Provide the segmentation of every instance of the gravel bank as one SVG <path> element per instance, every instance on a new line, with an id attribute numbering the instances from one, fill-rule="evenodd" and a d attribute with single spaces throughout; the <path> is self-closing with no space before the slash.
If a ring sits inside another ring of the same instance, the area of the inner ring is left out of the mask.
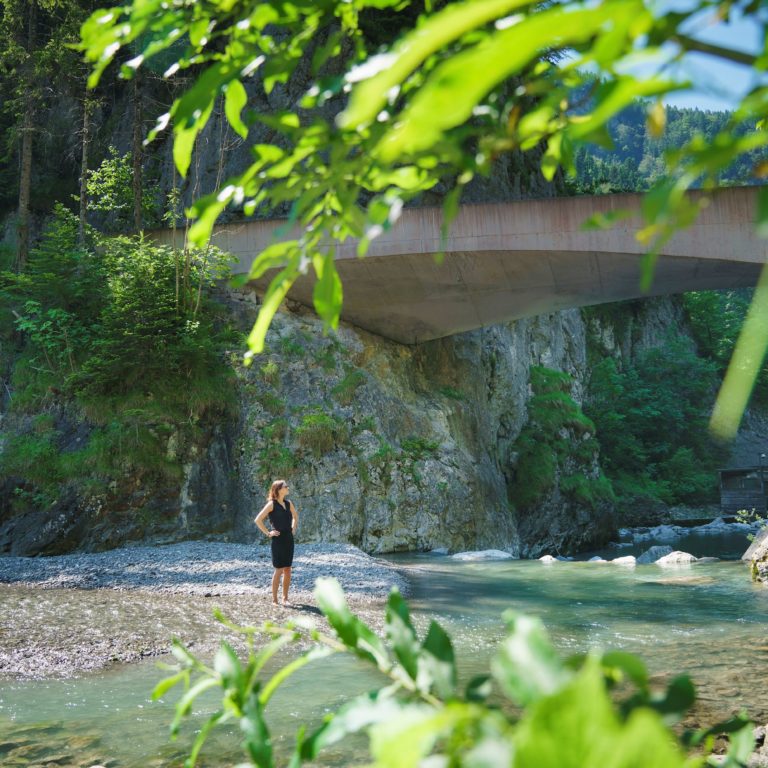
<path id="1" fill-rule="evenodd" d="M 170 638 L 177 637 L 204 655 L 213 650 L 227 633 L 212 617 L 214 607 L 238 623 L 257 625 L 268 619 L 282 622 L 299 612 L 318 614 L 312 592 L 316 578 L 331 575 L 341 582 L 351 607 L 374 627 L 380 627 L 383 616 L 382 606 L 392 585 L 407 593 L 409 587 L 404 577 L 384 561 L 372 558 L 353 546 L 330 544 L 297 545 L 290 596 L 294 608 L 274 607 L 271 602 L 270 582 L 272 569 L 268 547 L 214 542 L 188 542 L 158 547 L 131 547 L 105 552 L 42 558 L 0 557 L 0 675 L 7 677 L 65 677 L 168 652 Z"/>

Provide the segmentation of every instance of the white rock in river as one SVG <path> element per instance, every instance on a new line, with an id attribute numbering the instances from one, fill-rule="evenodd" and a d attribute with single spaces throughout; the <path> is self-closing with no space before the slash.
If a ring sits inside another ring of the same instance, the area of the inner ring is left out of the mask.
<path id="1" fill-rule="evenodd" d="M 539 561 L 543 563 L 551 563 L 558 562 L 558 559 L 550 555 L 545 555 L 541 557 L 540 556 Z"/>
<path id="2" fill-rule="evenodd" d="M 479 561 L 488 560 L 511 559 L 513 557 L 509 552 L 493 549 L 488 549 L 490 550 L 471 551 L 455 553 L 451 558 L 462 561 Z"/>
<path id="3" fill-rule="evenodd" d="M 658 545 L 650 548 L 637 558 L 637 564 L 647 564 L 654 563 L 660 558 L 672 553 L 673 551 L 672 547 L 668 545 Z"/>
<path id="4" fill-rule="evenodd" d="M 614 560 L 609 561 L 614 564 L 632 566 L 636 565 L 636 558 L 632 555 L 612 559 Z"/>
<path id="5" fill-rule="evenodd" d="M 672 565 L 689 564 L 696 561 L 696 557 L 688 553 L 680 551 L 674 551 L 657 560 L 656 559 L 656 564 L 661 566 Z"/>

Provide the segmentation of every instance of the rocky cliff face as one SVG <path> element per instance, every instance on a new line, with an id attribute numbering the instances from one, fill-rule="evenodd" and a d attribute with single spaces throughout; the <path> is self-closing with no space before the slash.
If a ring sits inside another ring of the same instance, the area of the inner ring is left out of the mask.
<path id="1" fill-rule="evenodd" d="M 631 355 L 638 346 L 662 343 L 666 328 L 682 322 L 673 300 L 655 300 L 631 305 L 615 315 L 572 310 L 526 319 L 412 347 L 404 347 L 348 326 L 325 338 L 315 316 L 300 308 L 278 314 L 268 338 L 268 351 L 247 368 L 241 364 L 242 350 L 232 350 L 230 360 L 239 378 L 239 418 L 207 427 L 197 445 L 168 445 L 184 466 L 181 484 L 150 488 L 128 477 L 117 496 L 83 499 L 64 489 L 53 507 L 10 516 L 8 503 L 0 514 L 0 550 L 20 554 L 54 553 L 78 548 L 99 549 L 146 537 L 167 540 L 216 534 L 244 542 L 257 539 L 254 520 L 272 478 L 287 477 L 301 517 L 300 540 L 350 542 L 371 553 L 446 548 L 450 551 L 500 547 L 520 556 L 535 556 L 545 551 L 563 553 L 603 542 L 614 528 L 609 506 L 588 504 L 564 490 L 560 481 L 571 460 L 567 455 L 555 468 L 554 482 L 534 505 L 521 505 L 512 490 L 527 481 L 518 475 L 518 439 L 529 418 L 532 367 L 541 366 L 570 375 L 569 396 L 577 406 L 582 402 L 589 369 L 588 350 L 602 349 L 602 354 Z M 244 330 L 251 326 L 258 308 L 253 294 L 229 293 L 226 298 L 234 317 Z M 599 456 L 582 456 L 580 472 L 599 475 Z M 576 446 L 583 437 L 562 427 L 561 439 Z M 1 426 L 7 432 L 25 428 L 11 415 Z M 84 428 L 69 416 L 73 431 Z"/>

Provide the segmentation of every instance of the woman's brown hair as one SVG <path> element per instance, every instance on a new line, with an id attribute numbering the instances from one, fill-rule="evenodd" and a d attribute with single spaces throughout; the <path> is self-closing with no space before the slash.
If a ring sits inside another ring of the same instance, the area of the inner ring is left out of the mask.
<path id="1" fill-rule="evenodd" d="M 287 483 L 283 480 L 275 480 L 272 484 L 269 491 L 267 495 L 267 500 L 278 500 L 278 493 L 282 488 L 287 486 Z"/>

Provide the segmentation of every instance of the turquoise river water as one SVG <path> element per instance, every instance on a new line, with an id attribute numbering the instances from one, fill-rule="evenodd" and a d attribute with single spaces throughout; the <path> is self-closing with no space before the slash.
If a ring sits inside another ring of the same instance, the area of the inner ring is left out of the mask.
<path id="1" fill-rule="evenodd" d="M 745 709 L 760 722 L 768 722 L 768 691 L 764 685 L 768 664 L 768 589 L 751 584 L 746 566 L 733 560 L 670 568 L 648 565 L 633 568 L 585 562 L 559 562 L 548 566 L 535 561 L 460 562 L 438 555 L 392 556 L 393 563 L 406 568 L 414 587 L 410 603 L 418 626 L 425 628 L 430 618 L 437 618 L 454 637 L 462 677 L 484 670 L 503 632 L 501 613 L 509 607 L 541 617 L 563 655 L 594 647 L 619 648 L 640 654 L 658 678 L 687 671 L 697 684 L 702 720 Z M 176 743 L 168 742 L 167 727 L 172 717 L 172 696 L 161 702 L 150 702 L 150 690 L 162 675 L 153 662 L 126 666 L 72 680 L 0 681 L 0 764 L 11 766 L 45 765 L 126 768 L 179 765 L 195 728 L 191 724 Z M 288 756 L 299 723 L 317 724 L 324 713 L 344 702 L 344 697 L 375 687 L 377 677 L 356 661 L 337 656 L 308 667 L 293 677 L 270 704 L 268 719 L 276 734 L 278 752 Z M 237 763 L 239 755 L 231 732 L 215 736 L 200 765 L 221 766 Z M 349 758 L 349 750 L 328 752 L 321 763 L 342 766 Z M 211 697 L 200 704 L 200 717 L 215 704 Z M 131 592 L 116 593 L 116 599 L 131 600 Z M 359 751 L 360 742 L 344 748 Z"/>

